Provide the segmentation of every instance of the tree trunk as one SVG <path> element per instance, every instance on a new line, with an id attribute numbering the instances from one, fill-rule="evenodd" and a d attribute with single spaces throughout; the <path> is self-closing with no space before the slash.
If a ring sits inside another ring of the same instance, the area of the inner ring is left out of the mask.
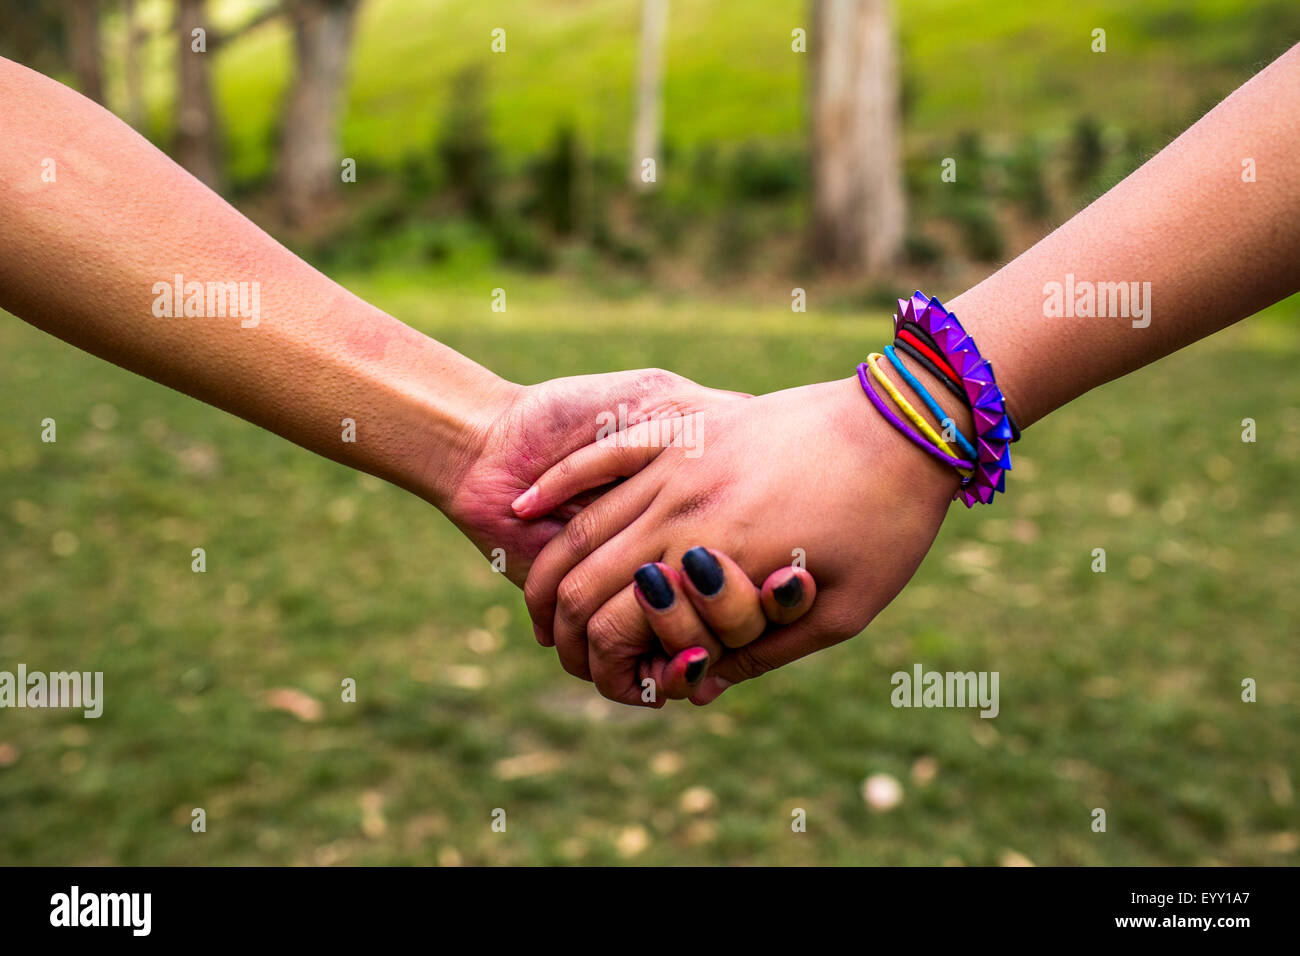
<path id="1" fill-rule="evenodd" d="M 338 142 L 339 117 L 358 0 L 287 0 L 285 7 L 293 33 L 297 69 L 284 116 L 279 177 L 284 216 L 292 224 L 302 224 L 333 194 L 340 177 Z"/>
<path id="2" fill-rule="evenodd" d="M 661 143 L 663 50 L 667 24 L 668 0 L 643 0 L 638 73 L 630 175 L 634 187 L 644 189 L 652 187 L 643 177 L 644 160 L 653 160 L 657 178 Z"/>
<path id="3" fill-rule="evenodd" d="M 219 191 L 223 183 L 220 155 L 220 135 L 211 88 L 209 57 L 214 54 L 206 42 L 212 38 L 205 32 L 205 52 L 194 51 L 193 29 L 208 28 L 204 13 L 204 0 L 177 0 L 176 30 L 179 39 L 178 86 L 174 152 L 176 161 L 207 186 Z"/>
<path id="4" fill-rule="evenodd" d="M 880 274 L 898 260 L 903 241 L 905 208 L 901 164 L 901 135 L 898 96 L 898 73 L 889 0 L 814 0 L 812 108 L 813 248 L 818 261 L 829 266 L 865 269 L 869 275 Z"/>
<path id="5" fill-rule="evenodd" d="M 71 64 L 81 92 L 90 99 L 100 103 L 104 102 L 100 23 L 99 18 L 99 0 L 66 0 L 68 40 Z"/>

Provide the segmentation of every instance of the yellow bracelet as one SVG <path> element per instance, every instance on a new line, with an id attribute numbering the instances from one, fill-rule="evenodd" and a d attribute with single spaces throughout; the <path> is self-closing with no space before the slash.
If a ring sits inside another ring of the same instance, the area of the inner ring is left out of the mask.
<path id="1" fill-rule="evenodd" d="M 867 360 L 871 373 L 906 417 L 932 442 L 943 452 L 953 458 L 961 458 L 959 452 L 951 447 L 915 409 L 904 397 L 899 390 L 877 365 L 878 360 L 884 357 L 882 353 L 869 354 Z M 973 473 L 964 469 L 955 469 L 961 475 L 968 477 Z"/>

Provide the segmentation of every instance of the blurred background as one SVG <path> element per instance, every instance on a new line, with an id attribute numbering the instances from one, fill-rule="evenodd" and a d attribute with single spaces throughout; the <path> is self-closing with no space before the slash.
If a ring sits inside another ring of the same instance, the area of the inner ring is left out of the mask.
<path id="1" fill-rule="evenodd" d="M 1075 403 L 1026 436 L 1007 497 L 993 510 L 955 513 L 914 582 L 858 639 L 728 693 L 710 708 L 639 712 L 607 703 L 534 644 L 520 596 L 423 502 L 66 346 L 5 315 L 0 338 L 0 669 L 105 671 L 105 712 L 0 711 L 0 863 L 611 863 L 1252 864 L 1296 862 L 1300 655 L 1295 480 L 1300 471 L 1300 305 L 1294 297 L 1259 317 Z M 0 53 L 64 81 L 106 105 L 282 241 L 362 297 L 515 380 L 660 365 L 717 386 L 759 392 L 842 375 L 885 337 L 893 299 L 918 287 L 946 298 L 974 283 L 1107 189 L 1300 37 L 1300 7 L 1291 0 L 1179 0 L 971 3 L 954 0 L 478 0 L 0 0 Z M 918 663 L 931 670 L 999 670 L 1002 712 L 892 709 L 890 675 Z M 45 417 L 58 421 L 58 443 L 38 440 Z M 342 678 L 357 680 L 357 703 L 340 701 Z M 206 548 L 207 572 L 191 572 L 192 548 Z M 1258 702 L 1241 702 L 1246 677 L 1259 681 Z M 1093 808 L 1107 809 L 1107 833 L 1092 832 Z M 1240 441 L 1245 417 L 1257 420 L 1258 441 Z M 508 310 L 492 312 L 492 289 L 507 290 Z M 507 810 L 507 832 L 492 832 L 493 809 Z M 1107 572 L 1093 573 L 1094 548 L 1107 549 Z"/>

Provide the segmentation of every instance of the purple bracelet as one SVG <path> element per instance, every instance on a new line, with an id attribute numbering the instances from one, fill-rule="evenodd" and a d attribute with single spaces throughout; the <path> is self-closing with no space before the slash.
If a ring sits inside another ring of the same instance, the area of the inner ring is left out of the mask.
<path id="1" fill-rule="evenodd" d="M 955 458 L 943 452 L 928 441 L 893 412 L 875 390 L 870 381 L 867 362 L 859 365 L 857 371 L 860 382 L 867 396 L 884 417 L 897 429 L 918 446 L 947 465 L 972 471 L 975 467 L 971 462 Z M 962 488 L 973 479 L 962 476 Z"/>
<path id="2" fill-rule="evenodd" d="M 991 365 L 980 354 L 973 339 L 965 333 L 959 321 L 937 300 L 917 291 L 910 300 L 898 300 L 899 312 L 894 316 L 896 330 L 906 322 L 914 322 L 928 332 L 945 359 L 961 378 L 963 387 L 969 399 L 975 425 L 978 459 L 968 488 L 965 483 L 953 498 L 960 498 L 970 508 L 976 502 L 989 503 L 996 492 L 1005 491 L 1005 472 L 1011 470 L 1010 443 L 1015 436 L 1006 410 L 1004 397 L 996 383 Z"/>

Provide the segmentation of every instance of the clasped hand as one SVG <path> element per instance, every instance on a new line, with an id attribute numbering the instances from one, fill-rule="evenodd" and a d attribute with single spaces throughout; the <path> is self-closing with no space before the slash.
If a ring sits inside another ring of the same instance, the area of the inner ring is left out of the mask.
<path id="1" fill-rule="evenodd" d="M 477 454 L 461 463 L 447 513 L 486 555 L 504 548 L 507 576 L 522 585 L 538 642 L 556 648 L 563 667 L 614 701 L 658 707 L 674 696 L 706 704 L 732 685 L 854 636 L 899 592 L 915 571 L 938 531 L 957 481 L 955 475 L 917 452 L 870 410 L 854 378 L 752 397 L 707 388 L 660 369 L 560 379 L 512 390 L 477 444 Z M 622 405 L 635 425 L 595 442 L 600 416 Z M 672 434 L 693 434 L 693 442 L 654 440 Z"/>

